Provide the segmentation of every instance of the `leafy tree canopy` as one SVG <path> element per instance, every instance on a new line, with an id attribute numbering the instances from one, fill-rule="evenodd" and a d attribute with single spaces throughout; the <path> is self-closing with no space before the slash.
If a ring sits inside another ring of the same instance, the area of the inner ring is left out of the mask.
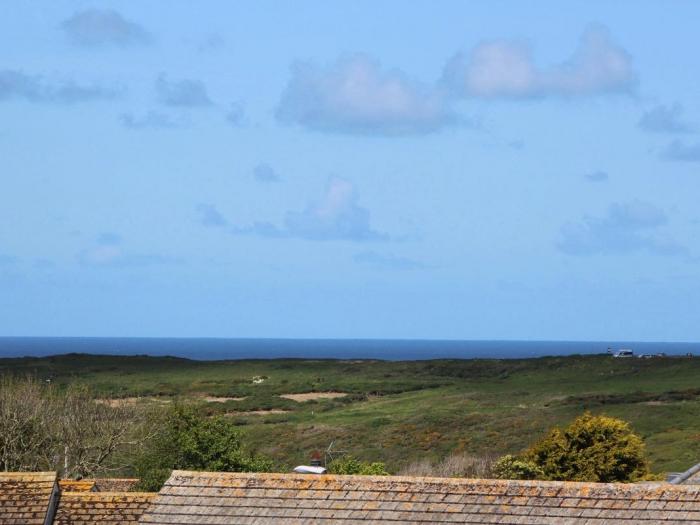
<path id="1" fill-rule="evenodd" d="M 179 404 L 172 409 L 161 426 L 163 430 L 146 448 L 135 466 L 136 473 L 141 479 L 141 489 L 154 491 L 160 488 L 173 469 L 183 469 L 207 471 L 245 472 L 262 472 L 271 470 L 273 464 L 269 459 L 251 452 L 244 447 L 239 430 L 230 422 L 221 416 L 205 417 L 191 407 Z"/>

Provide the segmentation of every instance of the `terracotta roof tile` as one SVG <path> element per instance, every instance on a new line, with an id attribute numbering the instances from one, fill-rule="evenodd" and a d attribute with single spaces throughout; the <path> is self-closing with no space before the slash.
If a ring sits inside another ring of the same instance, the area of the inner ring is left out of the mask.
<path id="1" fill-rule="evenodd" d="M 700 487 L 657 485 L 639 485 L 425 478 L 352 476 L 319 476 L 287 474 L 204 473 L 175 471 L 140 522 L 167 525 L 182 523 L 220 525 L 232 523 L 249 523 L 258 525 L 315 523 L 333 525 L 380 523 L 428 524 L 433 523 L 493 523 L 519 525 L 576 524 L 604 525 L 618 523 L 632 524 L 679 523 L 700 523 Z"/>
<path id="2" fill-rule="evenodd" d="M 96 488 L 94 480 L 82 480 L 60 479 L 58 482 L 60 490 L 63 491 L 79 492 L 94 491 Z"/>
<path id="3" fill-rule="evenodd" d="M 79 525 L 98 522 L 108 525 L 119 525 L 136 524 L 141 516 L 153 500 L 156 494 L 152 493 L 126 492 L 61 492 L 59 499 L 54 524 L 59 525 Z"/>
<path id="4" fill-rule="evenodd" d="M 56 492 L 56 472 L 42 472 L 40 473 L 0 473 L 0 524 L 9 524 L 40 525 L 44 524 Z"/>
<path id="5" fill-rule="evenodd" d="M 141 480 L 137 478 L 96 478 L 91 480 L 95 483 L 96 490 L 102 492 L 125 492 L 132 491 L 139 482 Z"/>

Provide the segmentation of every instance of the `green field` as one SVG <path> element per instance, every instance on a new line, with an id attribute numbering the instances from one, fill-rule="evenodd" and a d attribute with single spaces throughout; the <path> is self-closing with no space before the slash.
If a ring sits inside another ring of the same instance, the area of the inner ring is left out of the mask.
<path id="1" fill-rule="evenodd" d="M 401 362 L 340 360 L 305 360 L 289 359 L 201 362 L 175 358 L 93 356 L 76 354 L 46 358 L 0 359 L 0 374 L 31 375 L 59 386 L 76 381 L 90 385 L 98 398 L 143 398 L 132 402 L 165 404 L 177 398 L 192 399 L 210 413 L 226 413 L 239 425 L 254 448 L 272 457 L 281 470 L 306 461 L 311 451 L 324 449 L 330 442 L 364 460 L 384 461 L 393 473 L 411 461 L 422 458 L 438 459 L 456 451 L 485 456 L 518 452 L 544 434 L 552 425 L 564 424 L 586 410 L 627 419 L 645 440 L 654 472 L 680 471 L 700 461 L 700 358 L 614 359 L 608 356 L 579 356 L 508 360 L 446 360 Z M 340 392 L 349 394 L 340 398 L 300 402 L 279 397 L 283 393 Z M 233 397 L 246 399 L 221 402 L 205 401 L 204 397 Z M 251 413 L 272 410 L 276 413 Z"/>

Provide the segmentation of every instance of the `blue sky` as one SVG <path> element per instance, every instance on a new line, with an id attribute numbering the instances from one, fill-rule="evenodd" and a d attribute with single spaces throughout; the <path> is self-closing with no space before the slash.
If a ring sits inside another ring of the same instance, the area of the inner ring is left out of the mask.
<path id="1" fill-rule="evenodd" d="M 3 2 L 0 12 L 0 335 L 24 335 L 626 340 L 692 341 L 700 338 L 700 210 L 700 119 L 697 2 L 404 2 L 394 1 L 312 2 L 54 2 Z"/>

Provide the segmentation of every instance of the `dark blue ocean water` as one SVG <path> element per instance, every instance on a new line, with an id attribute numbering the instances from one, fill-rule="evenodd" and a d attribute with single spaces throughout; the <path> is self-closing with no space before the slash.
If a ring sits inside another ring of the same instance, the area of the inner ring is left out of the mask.
<path id="1" fill-rule="evenodd" d="M 636 354 L 664 352 L 670 354 L 700 353 L 700 343 L 676 343 L 613 341 L 595 342 L 539 341 L 459 341 L 425 340 L 274 339 L 154 338 L 66 338 L 0 337 L 0 357 L 42 356 L 75 353 L 130 355 L 173 356 L 204 360 L 293 357 L 298 358 L 327 358 L 356 359 L 367 358 L 389 360 L 415 360 L 445 358 L 518 358 L 560 355 L 605 353 L 607 349 L 632 348 Z"/>

